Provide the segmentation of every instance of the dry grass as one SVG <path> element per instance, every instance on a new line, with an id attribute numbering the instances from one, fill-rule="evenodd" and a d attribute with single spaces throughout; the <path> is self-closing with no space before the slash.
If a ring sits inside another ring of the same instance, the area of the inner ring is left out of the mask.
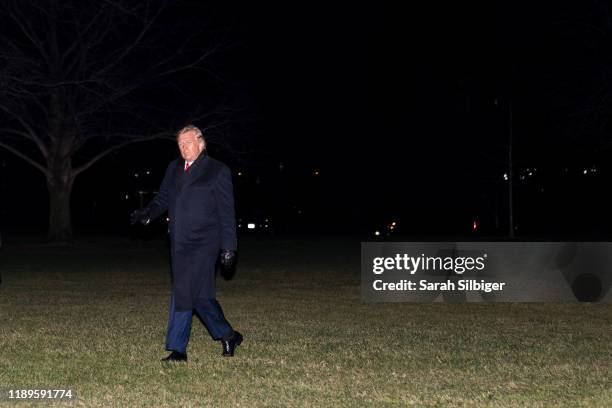
<path id="1" fill-rule="evenodd" d="M 219 281 L 219 298 L 231 323 L 245 334 L 245 341 L 233 359 L 222 358 L 220 344 L 211 341 L 202 325 L 194 321 L 188 364 L 164 365 L 158 360 L 166 354 L 163 350 L 169 291 L 166 256 L 163 243 L 122 242 L 57 249 L 41 247 L 6 247 L 0 255 L 3 282 L 0 289 L 0 388 L 46 388 L 71 387 L 79 395 L 73 406 L 243 406 L 543 406 L 612 406 L 612 307 L 608 305 L 496 304 L 362 304 L 359 297 L 359 242 L 347 240 L 244 240 L 242 240 L 240 269 L 234 281 Z M 14 407 L 14 402 L 0 401 Z"/>

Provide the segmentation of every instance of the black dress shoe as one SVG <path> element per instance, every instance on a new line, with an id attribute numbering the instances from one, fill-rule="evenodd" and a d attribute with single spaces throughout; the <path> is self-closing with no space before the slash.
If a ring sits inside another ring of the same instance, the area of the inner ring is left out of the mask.
<path id="1" fill-rule="evenodd" d="M 234 356 L 235 348 L 241 344 L 243 340 L 242 334 L 235 330 L 233 334 L 229 339 L 225 339 L 221 341 L 223 349 L 223 357 L 230 357 Z"/>
<path id="2" fill-rule="evenodd" d="M 181 353 L 176 351 L 172 351 L 172 353 L 168 356 L 167 357 L 162 359 L 161 361 L 170 362 L 179 362 L 183 361 L 185 362 L 187 361 L 187 357 L 186 353 Z"/>

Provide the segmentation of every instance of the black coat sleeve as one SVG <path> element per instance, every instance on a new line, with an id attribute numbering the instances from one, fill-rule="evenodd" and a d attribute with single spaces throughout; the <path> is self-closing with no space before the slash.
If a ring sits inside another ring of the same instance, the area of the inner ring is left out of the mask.
<path id="1" fill-rule="evenodd" d="M 173 162 L 168 167 L 160 187 L 159 191 L 153 199 L 147 206 L 152 221 L 167 211 L 168 207 L 168 191 L 172 176 Z"/>
<path id="2" fill-rule="evenodd" d="M 236 226 L 234 200 L 231 173 L 227 166 L 223 166 L 220 170 L 215 187 L 215 196 L 219 220 L 221 227 L 221 249 L 232 250 L 237 250 Z"/>

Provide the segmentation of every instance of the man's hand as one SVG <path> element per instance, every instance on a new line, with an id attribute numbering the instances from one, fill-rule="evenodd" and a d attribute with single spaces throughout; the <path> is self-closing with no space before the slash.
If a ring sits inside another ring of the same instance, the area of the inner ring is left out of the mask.
<path id="1" fill-rule="evenodd" d="M 235 264 L 236 252 L 232 250 L 227 250 L 225 249 L 221 251 L 220 260 L 220 262 L 223 268 L 227 269 L 231 269 L 234 265 Z"/>
<path id="2" fill-rule="evenodd" d="M 131 215 L 131 225 L 133 225 L 139 222 L 144 225 L 148 225 L 150 222 L 150 214 L 148 209 L 144 207 L 144 209 L 135 210 Z"/>

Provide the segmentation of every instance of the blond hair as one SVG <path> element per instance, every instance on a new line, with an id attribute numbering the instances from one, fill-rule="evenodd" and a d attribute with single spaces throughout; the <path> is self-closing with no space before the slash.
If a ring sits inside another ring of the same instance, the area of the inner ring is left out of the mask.
<path id="1" fill-rule="evenodd" d="M 193 131 L 195 134 L 196 138 L 202 139 L 203 142 L 206 147 L 206 141 L 201 130 L 201 129 L 194 125 L 189 125 L 185 126 L 181 129 L 178 131 L 176 135 L 177 139 L 183 134 L 187 132 Z"/>

